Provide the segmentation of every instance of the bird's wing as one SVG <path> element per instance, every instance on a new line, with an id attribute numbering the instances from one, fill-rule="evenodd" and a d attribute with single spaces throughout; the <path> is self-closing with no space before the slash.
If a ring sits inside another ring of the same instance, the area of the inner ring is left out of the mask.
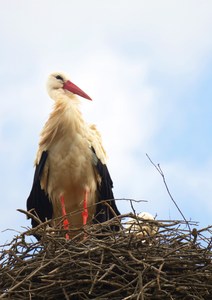
<path id="1" fill-rule="evenodd" d="M 88 139 L 91 145 L 95 150 L 95 152 L 96 156 L 100 159 L 103 164 L 106 164 L 107 156 L 104 148 L 102 144 L 102 140 L 101 135 L 97 128 L 96 129 L 96 125 L 92 124 L 90 125 L 89 126 L 89 134 Z"/>
<path id="2" fill-rule="evenodd" d="M 52 218 L 53 210 L 52 204 L 44 190 L 41 187 L 41 182 L 40 182 L 42 174 L 43 174 L 45 165 L 47 161 L 48 153 L 47 151 L 43 151 L 42 153 L 38 164 L 36 164 L 35 172 L 34 177 L 32 188 L 29 196 L 27 200 L 27 209 L 28 211 L 33 210 L 32 213 L 39 217 L 39 218 L 43 223 L 47 220 Z M 37 226 L 39 224 L 33 219 L 31 219 L 32 226 L 33 228 Z"/>
<path id="3" fill-rule="evenodd" d="M 98 177 L 101 180 L 97 180 L 98 184 L 98 201 L 96 205 L 96 210 L 94 218 L 94 223 L 102 223 L 113 218 L 117 215 L 117 216 L 121 214 L 120 213 L 116 205 L 112 189 L 113 187 L 113 183 L 111 178 L 106 164 L 102 163 L 103 162 L 99 159 L 93 146 L 92 145 L 91 149 L 93 153 L 93 161 L 94 167 Z M 119 230 L 119 226 L 112 226 L 111 229 L 116 231 Z"/>

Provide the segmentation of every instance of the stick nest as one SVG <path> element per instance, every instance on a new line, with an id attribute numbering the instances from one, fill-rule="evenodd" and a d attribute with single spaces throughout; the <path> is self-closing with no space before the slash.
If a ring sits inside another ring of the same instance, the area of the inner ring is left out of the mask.
<path id="1" fill-rule="evenodd" d="M 92 299 L 141 299 L 145 300 L 152 299 L 212 299 L 212 244 L 211 240 L 212 226 L 199 230 L 195 228 L 191 231 L 191 227 L 196 226 L 196 223 L 189 222 L 190 227 L 183 221 L 159 221 L 139 219 L 134 213 L 117 217 L 103 224 L 97 224 L 84 227 L 82 232 L 72 239 L 68 240 L 64 239 L 64 231 L 53 233 L 46 223 L 40 224 L 36 230 L 30 229 L 17 236 L 7 245 L 1 247 L 0 268 L 0 299 Z M 38 232 L 42 237 L 41 241 L 35 243 L 29 236 Z M 137 226 L 133 226 L 126 228 L 125 224 L 128 217 L 132 218 Z M 116 225 L 121 222 L 121 228 L 119 232 L 110 231 L 110 225 Z M 154 230 L 145 230 L 150 228 Z"/>

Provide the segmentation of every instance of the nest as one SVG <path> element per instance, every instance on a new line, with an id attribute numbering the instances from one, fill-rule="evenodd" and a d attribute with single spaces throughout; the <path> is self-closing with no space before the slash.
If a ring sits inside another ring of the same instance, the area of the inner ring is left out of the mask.
<path id="1" fill-rule="evenodd" d="M 190 227 L 185 221 L 169 221 L 141 220 L 134 213 L 117 217 L 103 224 L 97 224 L 84 227 L 81 233 L 72 239 L 68 240 L 64 236 L 64 231 L 52 233 L 50 228 L 45 223 L 40 225 L 34 230 L 28 230 L 15 237 L 12 242 L 1 248 L 0 299 L 108 299 L 173 299 L 212 299 L 212 254 L 211 250 L 212 244 L 211 240 L 212 226 L 199 230 L 195 229 L 189 230 L 198 224 L 189 222 Z M 42 238 L 40 242 L 34 242 L 28 237 L 38 231 Z M 118 223 L 122 225 L 119 232 L 114 232 L 109 229 Z M 124 226 L 128 217 L 134 220 L 135 226 Z"/>

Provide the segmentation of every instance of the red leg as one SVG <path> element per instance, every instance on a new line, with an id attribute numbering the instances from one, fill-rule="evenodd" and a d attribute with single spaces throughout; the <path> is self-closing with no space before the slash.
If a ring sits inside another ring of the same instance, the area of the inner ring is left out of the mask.
<path id="1" fill-rule="evenodd" d="M 69 222 L 66 216 L 67 215 L 65 207 L 65 203 L 64 196 L 61 196 L 60 200 L 61 202 L 62 216 L 65 217 L 63 221 L 63 226 L 65 230 L 68 230 L 69 228 Z M 69 240 L 69 236 L 67 232 L 66 235 L 66 239 Z"/>
<path id="2" fill-rule="evenodd" d="M 82 215 L 83 221 L 83 225 L 86 225 L 87 224 L 88 214 L 87 204 L 88 200 L 88 189 L 85 190 L 85 191 L 83 203 L 83 210 Z"/>

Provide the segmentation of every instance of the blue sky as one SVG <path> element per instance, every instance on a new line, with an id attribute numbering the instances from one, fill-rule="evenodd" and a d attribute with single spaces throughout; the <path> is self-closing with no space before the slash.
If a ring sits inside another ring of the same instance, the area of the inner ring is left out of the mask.
<path id="1" fill-rule="evenodd" d="M 52 108 L 52 100 L 48 98 L 45 87 L 46 78 L 50 72 L 63 70 L 70 74 L 72 80 L 93 98 L 93 102 L 82 101 L 82 110 L 86 119 L 96 124 L 101 132 L 109 158 L 108 164 L 114 183 L 114 191 L 117 198 L 147 199 L 147 203 L 136 205 L 137 212 L 148 211 L 160 219 L 165 218 L 177 219 L 181 217 L 168 196 L 160 176 L 147 159 L 146 152 L 155 163 L 159 163 L 165 174 L 171 192 L 187 219 L 199 221 L 201 227 L 211 224 L 212 206 L 212 181 L 211 126 L 212 106 L 211 102 L 212 90 L 211 82 L 212 64 L 212 1 L 197 1 L 193 0 L 179 1 L 106 0 L 72 1 L 9 0 L 1 3 L 0 18 L 0 64 L 1 116 L 0 138 L 1 191 L 0 244 L 11 238 L 15 232 L 2 230 L 10 228 L 20 231 L 31 224 L 16 209 L 25 207 L 26 199 L 30 191 L 33 175 L 33 163 L 41 129 Z M 130 211 L 129 203 L 119 202 L 118 206 L 123 213 Z"/>

